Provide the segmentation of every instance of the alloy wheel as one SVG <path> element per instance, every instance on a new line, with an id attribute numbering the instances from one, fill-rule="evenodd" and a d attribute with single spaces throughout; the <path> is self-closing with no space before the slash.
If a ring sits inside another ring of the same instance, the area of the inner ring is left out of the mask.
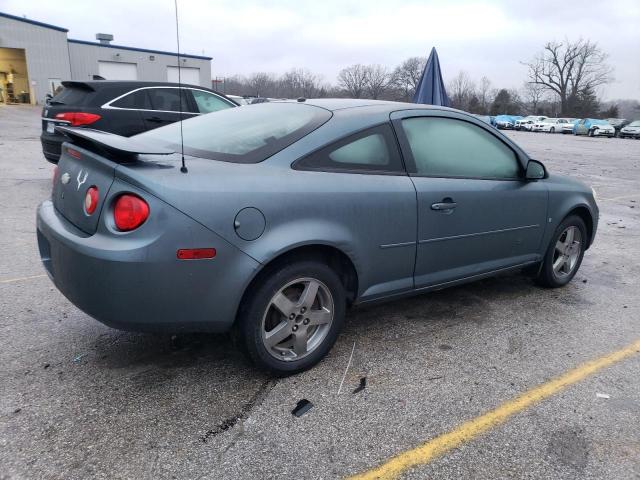
<path id="1" fill-rule="evenodd" d="M 553 269 L 554 275 L 558 278 L 566 277 L 574 272 L 582 251 L 582 235 L 580 229 L 575 226 L 569 226 L 560 236 L 557 241 L 555 246 L 553 260 Z"/>
<path id="2" fill-rule="evenodd" d="M 264 313 L 261 325 L 261 333 L 264 346 L 271 355 L 279 360 L 290 361 L 298 360 L 307 356 L 320 346 L 329 332 L 334 318 L 334 302 L 329 288 L 319 280 L 312 278 L 299 278 L 288 283 L 277 292 L 271 299 Z"/>

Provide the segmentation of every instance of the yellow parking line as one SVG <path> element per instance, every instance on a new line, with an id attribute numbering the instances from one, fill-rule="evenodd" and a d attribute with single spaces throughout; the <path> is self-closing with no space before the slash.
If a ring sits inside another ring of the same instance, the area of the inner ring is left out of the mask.
<path id="1" fill-rule="evenodd" d="M 4 284 L 5 283 L 11 283 L 16 282 L 33 279 L 45 277 L 48 275 L 44 274 L 39 274 L 41 275 L 36 275 L 23 277 L 13 278 L 12 279 L 0 280 L 0 283 Z"/>
<path id="2" fill-rule="evenodd" d="M 456 448 L 504 422 L 513 415 L 551 396 L 569 386 L 582 380 L 604 368 L 612 365 L 640 352 L 640 338 L 627 347 L 581 365 L 508 401 L 491 411 L 464 423 L 453 430 L 434 438 L 415 448 L 401 453 L 371 470 L 349 477 L 353 480 L 374 479 L 390 479 L 395 478 L 410 468 L 426 464 L 449 451 Z"/>

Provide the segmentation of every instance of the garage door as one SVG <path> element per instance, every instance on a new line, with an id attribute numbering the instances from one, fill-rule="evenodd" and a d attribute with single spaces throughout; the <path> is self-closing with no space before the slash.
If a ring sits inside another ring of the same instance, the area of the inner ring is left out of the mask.
<path id="1" fill-rule="evenodd" d="M 200 69 L 191 67 L 181 67 L 181 82 L 187 84 L 196 85 L 200 85 Z M 178 67 L 168 66 L 167 69 L 167 81 L 169 82 L 178 83 Z"/>
<path id="2" fill-rule="evenodd" d="M 104 61 L 99 61 L 98 63 L 100 76 L 108 80 L 137 80 L 137 64 L 133 63 L 114 62 Z"/>

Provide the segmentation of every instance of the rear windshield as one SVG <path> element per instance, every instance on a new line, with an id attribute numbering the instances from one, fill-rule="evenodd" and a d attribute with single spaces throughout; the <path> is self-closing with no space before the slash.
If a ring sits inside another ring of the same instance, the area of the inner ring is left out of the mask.
<path id="1" fill-rule="evenodd" d="M 198 157 L 240 163 L 256 163 L 264 160 L 300 139 L 323 124 L 331 117 L 331 113 L 323 108 L 297 103 L 264 103 L 238 108 L 233 108 L 199 116 L 182 122 L 185 154 Z M 181 147 L 180 121 L 172 124 L 140 134 L 138 137 L 157 142 L 161 145 L 179 151 Z"/>
<path id="2" fill-rule="evenodd" d="M 50 103 L 53 105 L 57 104 L 73 106 L 78 106 L 84 104 L 88 96 L 94 92 L 84 89 L 75 88 L 71 87 L 63 87 L 63 89 L 51 99 Z"/>

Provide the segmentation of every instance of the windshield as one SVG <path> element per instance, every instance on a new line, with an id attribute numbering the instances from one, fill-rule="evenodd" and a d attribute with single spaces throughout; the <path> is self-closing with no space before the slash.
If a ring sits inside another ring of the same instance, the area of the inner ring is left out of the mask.
<path id="1" fill-rule="evenodd" d="M 628 126 L 636 127 L 640 127 L 640 119 L 639 121 L 635 121 L 631 122 Z"/>
<path id="2" fill-rule="evenodd" d="M 262 161 L 300 139 L 327 121 L 331 116 L 331 112 L 323 108 L 297 103 L 265 103 L 244 108 L 236 108 L 219 111 L 183 121 L 184 153 L 192 156 L 239 163 L 256 163 Z M 181 144 L 180 121 L 172 124 L 140 134 L 139 138 L 152 139 L 162 145 L 180 152 Z"/>

